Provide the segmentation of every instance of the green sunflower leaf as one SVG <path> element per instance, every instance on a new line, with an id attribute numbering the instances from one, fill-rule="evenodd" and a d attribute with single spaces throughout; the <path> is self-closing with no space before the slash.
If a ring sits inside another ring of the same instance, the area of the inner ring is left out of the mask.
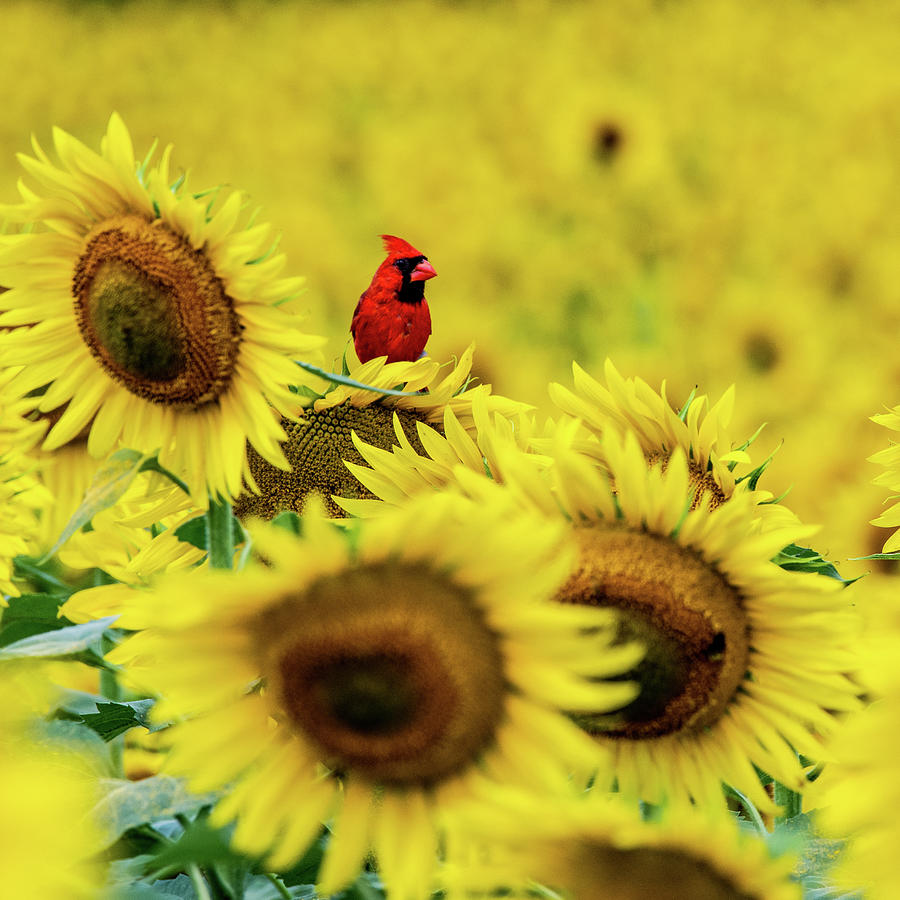
<path id="1" fill-rule="evenodd" d="M 59 766 L 88 777 L 93 782 L 113 777 L 115 768 L 110 745 L 104 742 L 95 732 L 78 722 L 54 719 L 36 721 L 28 734 L 41 749 L 41 756 L 50 764 Z"/>
<path id="2" fill-rule="evenodd" d="M 0 616 L 0 647 L 7 646 L 29 637 L 46 632 L 56 631 L 74 623 L 58 616 L 59 607 L 65 598 L 57 594 L 39 593 L 29 593 L 9 598 L 8 604 Z"/>
<path id="3" fill-rule="evenodd" d="M 377 874 L 372 872 L 365 872 L 348 888 L 342 894 L 343 900 L 384 900 L 385 895 L 383 886 Z"/>
<path id="4" fill-rule="evenodd" d="M 135 782 L 116 778 L 101 779 L 99 783 L 99 798 L 91 814 L 97 823 L 105 845 L 111 845 L 130 829 L 163 818 L 196 814 L 202 807 L 210 805 L 218 799 L 219 794 L 195 794 L 190 792 L 182 779 L 164 775 L 158 775 Z"/>
<path id="5" fill-rule="evenodd" d="M 39 561 L 33 558 L 24 556 L 18 556 L 14 558 L 14 571 L 17 577 L 28 581 L 43 592 L 57 594 L 63 597 L 67 597 L 77 589 L 60 578 L 55 570 L 60 568 L 58 561 Z"/>
<path id="6" fill-rule="evenodd" d="M 180 541 L 188 543 L 202 550 L 207 550 L 208 542 L 207 522 L 205 513 L 185 522 L 176 529 L 174 533 L 176 538 Z"/>
<path id="7" fill-rule="evenodd" d="M 36 658 L 62 660 L 80 660 L 90 665 L 105 666 L 103 644 L 103 639 L 116 617 L 108 617 L 79 625 L 67 626 L 54 631 L 48 631 L 18 640 L 0 650 L 0 660 Z"/>
<path id="8" fill-rule="evenodd" d="M 227 834 L 221 830 L 211 827 L 205 819 L 199 819 L 190 823 L 181 835 L 172 843 L 165 846 L 154 856 L 152 865 L 147 868 L 159 874 L 169 872 L 181 871 L 191 863 L 204 867 L 214 864 L 232 861 L 236 855 L 230 848 Z M 243 857 L 237 857 L 246 865 L 248 861 Z"/>
<path id="9" fill-rule="evenodd" d="M 193 881 L 186 875 L 180 874 L 174 878 L 154 881 L 149 884 L 141 882 L 125 885 L 116 886 L 110 891 L 102 895 L 102 900 L 171 900 L 176 897 L 182 900 L 196 900 L 197 896 Z"/>
<path id="10" fill-rule="evenodd" d="M 257 875 L 249 878 L 243 889 L 243 900 L 282 900 L 285 896 L 284 889 L 292 900 L 318 900 L 319 896 L 313 884 L 294 886 L 280 890 L 271 879 L 275 876 Z"/>
<path id="11" fill-rule="evenodd" d="M 87 725 L 105 741 L 109 741 L 136 726 L 144 727 L 150 732 L 158 731 L 165 727 L 150 722 L 148 718 L 150 710 L 156 701 L 149 699 L 129 701 L 112 701 L 100 696 L 78 691 L 67 691 L 57 707 L 57 717 L 69 718 Z"/>

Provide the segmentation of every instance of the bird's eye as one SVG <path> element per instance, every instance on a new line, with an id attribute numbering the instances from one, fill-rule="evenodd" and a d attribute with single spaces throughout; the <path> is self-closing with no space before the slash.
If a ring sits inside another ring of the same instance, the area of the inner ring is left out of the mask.
<path id="1" fill-rule="evenodd" d="M 393 265 L 399 269 L 402 273 L 406 274 L 412 272 L 415 267 L 424 257 L 418 257 L 416 258 L 401 258 L 394 261 Z"/>

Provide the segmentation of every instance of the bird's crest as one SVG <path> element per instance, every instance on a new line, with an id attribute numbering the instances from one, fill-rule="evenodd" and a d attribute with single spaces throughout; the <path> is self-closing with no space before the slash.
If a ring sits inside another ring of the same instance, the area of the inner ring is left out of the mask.
<path id="1" fill-rule="evenodd" d="M 379 235 L 382 239 L 385 250 L 389 256 L 400 259 L 405 258 L 423 256 L 423 254 L 406 241 L 400 238 L 390 235 Z"/>

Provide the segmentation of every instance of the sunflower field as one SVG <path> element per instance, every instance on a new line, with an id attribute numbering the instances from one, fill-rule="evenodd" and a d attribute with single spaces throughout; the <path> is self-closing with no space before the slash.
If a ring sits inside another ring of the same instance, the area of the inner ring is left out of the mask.
<path id="1" fill-rule="evenodd" d="M 761 5 L 719 0 L 4 0 L 0 137 L 0 896 L 23 900 L 276 900 L 338 897 L 347 900 L 895 900 L 900 797 L 900 437 L 900 1 L 796 0 Z"/>

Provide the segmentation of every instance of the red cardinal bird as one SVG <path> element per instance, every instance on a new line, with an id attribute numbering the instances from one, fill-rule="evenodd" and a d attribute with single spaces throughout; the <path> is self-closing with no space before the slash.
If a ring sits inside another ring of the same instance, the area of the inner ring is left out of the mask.
<path id="1" fill-rule="evenodd" d="M 431 331 L 431 321 L 429 309 L 424 297 L 424 282 L 438 274 L 425 256 L 406 241 L 390 235 L 381 235 L 388 256 L 377 269 L 370 285 L 361 296 L 354 312 L 350 329 L 353 336 L 356 352 L 362 363 L 377 357 L 387 356 L 387 362 L 414 361 L 421 356 Z"/>

